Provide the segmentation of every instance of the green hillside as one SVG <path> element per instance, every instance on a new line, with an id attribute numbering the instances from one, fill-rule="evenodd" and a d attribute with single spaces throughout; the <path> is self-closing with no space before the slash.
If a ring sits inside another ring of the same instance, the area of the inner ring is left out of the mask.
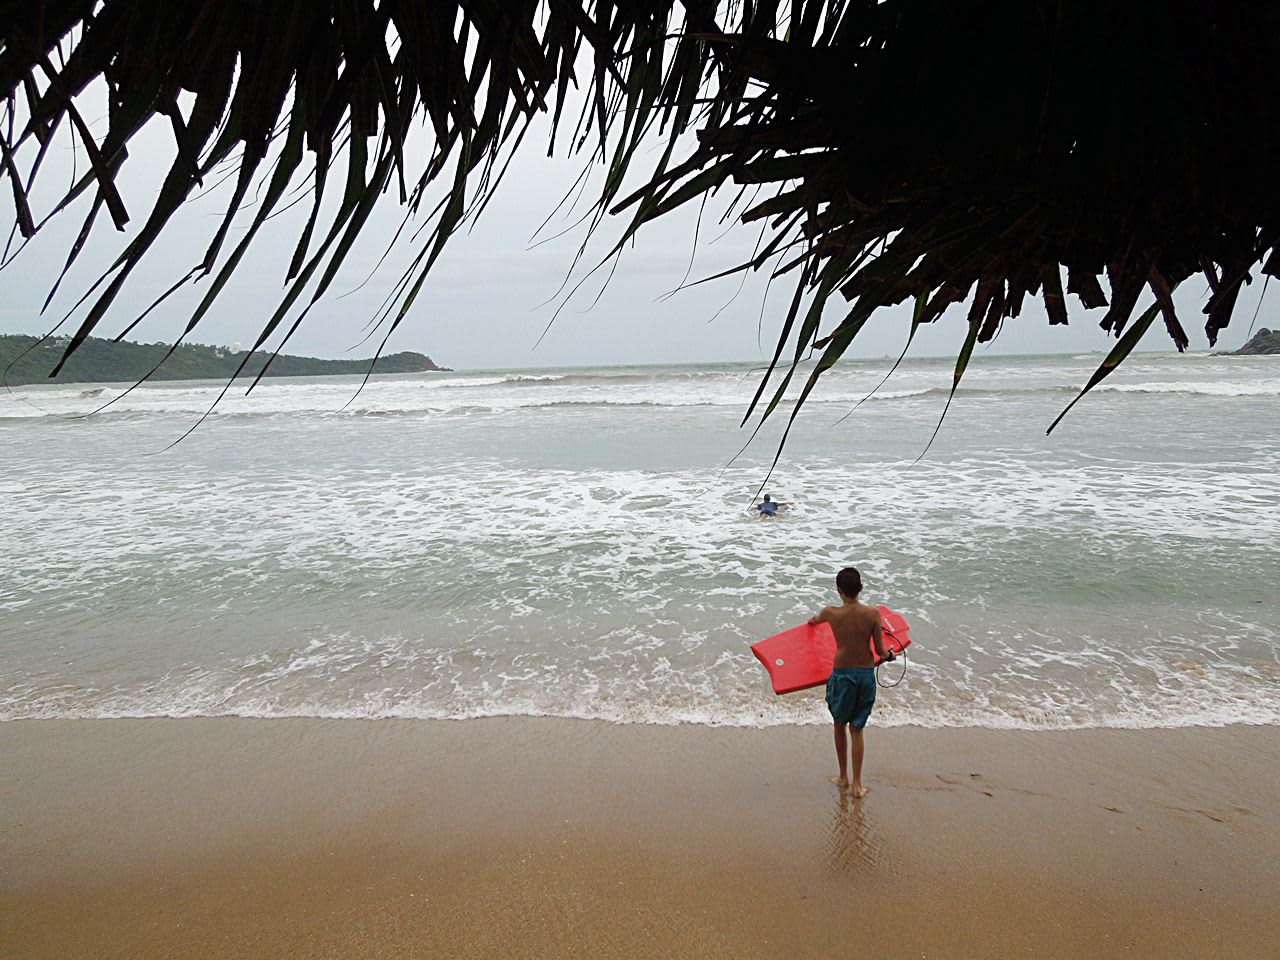
<path id="1" fill-rule="evenodd" d="M 29 383 L 134 382 L 146 375 L 164 357 L 168 344 L 145 344 L 88 337 L 52 382 L 47 377 L 65 351 L 65 338 L 47 341 L 33 348 L 39 338 L 21 335 L 0 335 L 0 370 L 8 368 L 7 381 L 10 386 Z M 154 380 L 229 379 L 246 353 L 204 344 L 182 344 L 150 378 Z M 288 377 L 366 373 L 371 359 L 331 360 L 281 354 L 272 361 L 266 377 Z M 374 373 L 409 373 L 446 370 L 421 353 L 401 352 L 379 357 Z M 251 356 L 241 376 L 256 377 L 271 355 L 259 350 Z"/>

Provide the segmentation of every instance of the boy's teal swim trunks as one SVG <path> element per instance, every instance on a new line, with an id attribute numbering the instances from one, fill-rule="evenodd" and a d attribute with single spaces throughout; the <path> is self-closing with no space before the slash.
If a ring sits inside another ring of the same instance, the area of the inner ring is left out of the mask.
<path id="1" fill-rule="evenodd" d="M 850 724 L 857 729 L 862 729 L 869 719 L 876 697 L 876 682 L 873 668 L 840 668 L 834 670 L 827 682 L 826 701 L 834 721 L 841 724 Z"/>

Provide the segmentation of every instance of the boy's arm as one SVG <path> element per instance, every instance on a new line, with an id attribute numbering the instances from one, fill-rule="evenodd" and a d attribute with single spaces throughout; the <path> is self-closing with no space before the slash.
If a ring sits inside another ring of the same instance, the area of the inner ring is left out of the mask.
<path id="1" fill-rule="evenodd" d="M 883 637 L 882 614 L 877 610 L 873 624 L 872 631 L 872 641 L 874 650 L 877 656 L 883 660 L 892 660 L 895 656 L 894 652 L 885 648 Z"/>
<path id="2" fill-rule="evenodd" d="M 830 607 L 824 607 L 820 612 L 810 617 L 807 622 L 809 626 L 814 626 L 824 622 L 830 622 Z"/>

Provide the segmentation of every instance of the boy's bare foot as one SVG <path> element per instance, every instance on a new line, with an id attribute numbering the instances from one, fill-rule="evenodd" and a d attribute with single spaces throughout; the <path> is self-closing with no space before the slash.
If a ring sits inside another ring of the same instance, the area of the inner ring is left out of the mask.
<path id="1" fill-rule="evenodd" d="M 848 785 L 851 787 L 853 795 L 856 799 L 860 799 L 866 796 L 868 792 L 868 789 L 860 783 L 856 783 Z"/>
<path id="2" fill-rule="evenodd" d="M 835 776 L 827 777 L 828 782 L 835 784 L 843 790 L 851 785 L 843 777 Z"/>

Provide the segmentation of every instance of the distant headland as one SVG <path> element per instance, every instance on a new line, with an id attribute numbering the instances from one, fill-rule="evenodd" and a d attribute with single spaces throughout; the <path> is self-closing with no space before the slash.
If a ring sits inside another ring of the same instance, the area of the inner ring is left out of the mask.
<path id="1" fill-rule="evenodd" d="M 1263 327 L 1242 347 L 1235 351 L 1231 351 L 1229 355 L 1253 355 L 1280 354 L 1280 331 L 1272 331 Z"/>
<path id="2" fill-rule="evenodd" d="M 39 338 L 25 335 L 0 335 L 0 371 L 8 369 L 6 381 L 9 385 L 39 383 L 132 382 L 142 379 L 163 357 L 169 346 L 162 343 L 146 344 L 89 337 L 52 381 L 48 376 L 65 350 L 66 337 L 53 338 L 33 347 Z M 229 379 L 247 353 L 224 347 L 201 344 L 181 344 L 149 379 L 154 380 Z M 275 357 L 267 371 L 266 377 L 293 377 L 366 373 L 371 359 L 331 360 L 282 354 Z M 373 373 L 381 374 L 449 371 L 424 354 L 406 351 L 378 357 Z M 256 351 L 249 358 L 240 377 L 256 377 L 272 355 L 267 351 Z"/>

